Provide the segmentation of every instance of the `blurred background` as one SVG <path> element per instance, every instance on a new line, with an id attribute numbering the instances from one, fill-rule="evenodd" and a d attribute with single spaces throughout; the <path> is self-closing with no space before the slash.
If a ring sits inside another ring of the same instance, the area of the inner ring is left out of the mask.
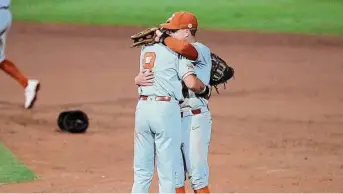
<path id="1" fill-rule="evenodd" d="M 12 10 L 15 20 L 28 21 L 82 23 L 108 25 L 130 25 L 149 26 L 158 24 L 165 21 L 174 11 L 185 10 L 190 11 L 198 16 L 200 27 L 204 28 L 234 30 L 245 30 L 301 33 L 330 34 L 343 34 L 343 0 L 13 0 L 12 5 Z"/>

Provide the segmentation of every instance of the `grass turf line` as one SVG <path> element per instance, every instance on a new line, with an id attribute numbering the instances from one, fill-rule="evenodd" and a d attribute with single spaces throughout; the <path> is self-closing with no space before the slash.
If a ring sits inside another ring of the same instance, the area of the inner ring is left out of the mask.
<path id="1" fill-rule="evenodd" d="M 0 141 L 0 185 L 2 184 L 11 183 L 15 183 L 34 180 L 37 178 L 35 174 L 30 170 L 13 155 Z"/>

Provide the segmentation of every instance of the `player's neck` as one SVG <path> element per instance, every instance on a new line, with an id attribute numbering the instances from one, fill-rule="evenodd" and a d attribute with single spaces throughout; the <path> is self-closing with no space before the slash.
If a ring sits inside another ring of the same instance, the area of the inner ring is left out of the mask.
<path id="1" fill-rule="evenodd" d="M 196 42 L 196 38 L 193 36 L 188 36 L 186 40 L 188 43 L 195 43 Z"/>

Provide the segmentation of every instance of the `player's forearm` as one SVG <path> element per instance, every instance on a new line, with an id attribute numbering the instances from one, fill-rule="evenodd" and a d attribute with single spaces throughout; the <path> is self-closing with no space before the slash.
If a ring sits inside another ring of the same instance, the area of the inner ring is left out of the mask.
<path id="1" fill-rule="evenodd" d="M 164 40 L 164 42 L 168 48 L 169 48 L 179 54 L 189 59 L 194 61 L 197 60 L 198 56 L 198 52 L 197 51 L 193 45 L 185 41 L 176 39 L 171 37 L 166 37 Z"/>
<path id="2" fill-rule="evenodd" d="M 200 93 L 204 91 L 206 87 L 201 80 L 197 78 L 194 74 L 191 74 L 184 78 L 184 82 L 187 87 L 191 90 L 196 93 Z"/>

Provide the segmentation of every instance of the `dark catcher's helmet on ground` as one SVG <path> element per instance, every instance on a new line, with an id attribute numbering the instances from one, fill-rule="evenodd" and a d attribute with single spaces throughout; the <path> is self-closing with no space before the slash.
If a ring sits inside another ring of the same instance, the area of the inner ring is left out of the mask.
<path id="1" fill-rule="evenodd" d="M 87 114 L 79 110 L 72 110 L 70 111 L 64 111 L 59 114 L 57 122 L 58 122 L 59 129 L 65 132 L 76 133 L 83 133 L 87 131 L 89 124 L 89 120 Z"/>

